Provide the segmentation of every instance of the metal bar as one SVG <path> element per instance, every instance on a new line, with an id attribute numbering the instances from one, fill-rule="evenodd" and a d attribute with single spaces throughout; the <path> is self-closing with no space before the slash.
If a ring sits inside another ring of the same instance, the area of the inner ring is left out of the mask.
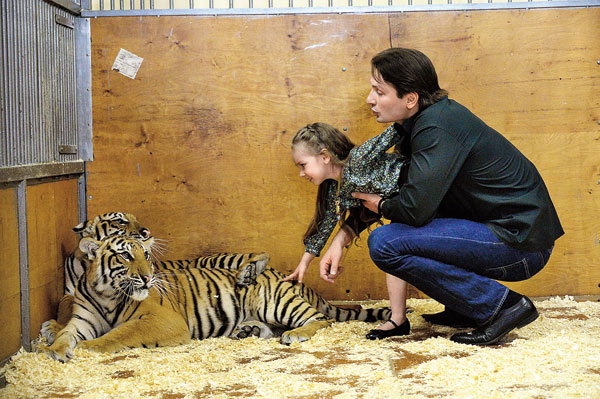
<path id="1" fill-rule="evenodd" d="M 194 0 L 189 0 L 189 8 L 192 9 L 194 8 Z"/>
<path id="2" fill-rule="evenodd" d="M 87 177 L 86 166 L 84 163 L 84 171 L 78 178 L 78 204 L 79 218 L 79 222 L 87 221 Z"/>
<path id="3" fill-rule="evenodd" d="M 18 225 L 19 247 L 20 290 L 21 301 L 20 305 L 21 313 L 21 345 L 26 351 L 31 351 L 30 309 L 29 269 L 28 258 L 28 245 L 27 222 L 26 180 L 21 180 L 17 187 L 17 205 Z"/>
<path id="4" fill-rule="evenodd" d="M 2 168 L 0 168 L 0 183 L 13 182 L 28 179 L 35 179 L 47 177 L 58 176 L 83 173 L 84 169 L 84 162 L 78 159 L 77 161 L 61 162 L 33 165 L 26 165 Z"/>
<path id="5" fill-rule="evenodd" d="M 91 18 L 98 17 L 130 16 L 205 15 L 261 15 L 284 14 L 328 13 L 349 14 L 357 14 L 390 12 L 451 11 L 491 10 L 514 9 L 557 8 L 567 7 L 572 8 L 587 8 L 600 6 L 600 0 L 554 1 L 550 2 L 544 1 L 527 2 L 454 4 L 442 4 L 403 6 L 389 6 L 355 7 L 351 8 L 345 7 L 303 7 L 293 8 L 293 0 L 289 0 L 290 8 L 225 9 L 197 9 L 191 10 L 187 9 L 161 10 L 128 10 L 111 12 L 105 11 L 82 11 L 82 16 Z"/>
<path id="6" fill-rule="evenodd" d="M 76 32 L 75 37 L 75 52 L 76 78 L 77 86 L 75 90 L 77 100 L 76 107 L 78 150 L 79 158 L 84 161 L 93 161 L 92 122 L 92 93 L 91 88 L 92 84 L 91 67 L 91 41 L 90 20 L 85 18 L 77 18 L 75 21 Z"/>
<path id="7" fill-rule="evenodd" d="M 5 86 L 7 80 L 5 67 L 4 66 L 0 72 L 0 165 L 7 165 L 8 161 L 7 155 L 8 151 L 7 149 L 8 145 L 8 133 L 6 123 L 7 120 L 6 115 L 6 96 L 7 92 Z M 0 7 L 0 33 L 2 36 L 0 40 L 0 44 L 4 44 L 8 42 L 5 38 L 6 33 L 5 12 L 5 7 Z M 0 61 L 3 66 L 7 64 L 5 57 L 6 52 L 3 45 L 0 49 Z"/>
<path id="8" fill-rule="evenodd" d="M 72 14 L 79 15 L 81 14 L 81 7 L 80 5 L 69 0 L 44 0 L 45 2 L 50 3 L 57 6 L 62 8 L 72 13 Z"/>

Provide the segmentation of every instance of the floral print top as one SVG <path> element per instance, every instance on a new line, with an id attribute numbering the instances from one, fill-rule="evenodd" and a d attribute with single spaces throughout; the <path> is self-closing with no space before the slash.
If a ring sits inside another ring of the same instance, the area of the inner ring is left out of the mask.
<path id="1" fill-rule="evenodd" d="M 352 197 L 351 192 L 375 193 L 387 199 L 400 191 L 399 179 L 402 168 L 407 166 L 407 160 L 395 154 L 385 152 L 401 140 L 402 135 L 391 125 L 383 132 L 351 150 L 342 172 L 342 179 L 339 194 L 339 202 L 340 214 L 353 207 L 362 207 L 360 200 Z M 330 185 L 326 201 L 326 208 L 324 218 L 320 224 L 317 232 L 305 239 L 306 252 L 319 256 L 321 251 L 325 246 L 338 221 L 338 216 L 336 210 L 336 201 L 338 200 L 337 183 Z"/>

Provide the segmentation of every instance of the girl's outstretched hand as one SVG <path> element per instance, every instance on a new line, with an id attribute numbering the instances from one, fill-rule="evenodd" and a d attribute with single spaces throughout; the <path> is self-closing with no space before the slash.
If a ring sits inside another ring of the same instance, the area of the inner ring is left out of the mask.
<path id="1" fill-rule="evenodd" d="M 298 282 L 302 283 L 305 274 L 308 269 L 310 262 L 314 259 L 315 255 L 305 252 L 300 262 L 294 272 L 287 276 L 281 281 L 297 280 Z"/>
<path id="2" fill-rule="evenodd" d="M 308 269 L 308 265 L 306 265 L 300 264 L 293 273 L 285 277 L 282 281 L 288 281 L 293 280 L 297 281 L 301 283 L 303 282 L 303 279 L 307 269 Z"/>

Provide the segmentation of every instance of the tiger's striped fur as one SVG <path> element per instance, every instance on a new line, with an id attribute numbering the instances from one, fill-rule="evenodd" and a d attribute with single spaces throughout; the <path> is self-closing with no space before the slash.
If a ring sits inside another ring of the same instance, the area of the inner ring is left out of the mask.
<path id="1" fill-rule="evenodd" d="M 80 249 L 92 259 L 85 275 L 80 278 L 76 290 L 72 318 L 58 334 L 51 346 L 46 349 L 52 358 L 63 361 L 70 360 L 75 345 L 100 352 L 113 352 L 132 347 L 148 347 L 184 344 L 193 338 L 198 339 L 220 336 L 235 336 L 243 331 L 244 323 L 256 323 L 288 329 L 281 337 L 281 343 L 288 343 L 307 340 L 320 329 L 329 326 L 332 321 L 354 319 L 371 321 L 389 319 L 390 309 L 344 310 L 330 305 L 311 289 L 303 285 L 281 281 L 284 275 L 271 268 L 264 269 L 268 262 L 268 254 L 258 254 L 234 271 L 221 268 L 155 269 L 148 252 L 142 243 L 130 237 L 109 237 L 103 241 L 85 238 L 80 241 Z"/>
<path id="2" fill-rule="evenodd" d="M 89 237 L 100 240 L 113 236 L 129 236 L 143 242 L 152 250 L 155 245 L 155 240 L 150 231 L 140 223 L 134 215 L 126 212 L 110 212 L 95 217 L 79 224 L 73 228 L 74 232 L 79 234 L 80 238 Z M 42 337 L 53 340 L 54 335 L 64 327 L 71 317 L 75 288 L 80 277 L 84 275 L 91 260 L 77 247 L 64 261 L 64 295 L 59 302 L 57 318 L 46 321 L 42 324 Z"/>

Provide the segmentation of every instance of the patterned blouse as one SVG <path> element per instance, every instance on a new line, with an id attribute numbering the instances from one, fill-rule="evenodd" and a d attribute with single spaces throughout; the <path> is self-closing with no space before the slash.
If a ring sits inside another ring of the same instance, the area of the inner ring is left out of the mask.
<path id="1" fill-rule="evenodd" d="M 388 198 L 399 192 L 399 179 L 402 168 L 407 164 L 407 159 L 385 152 L 401 140 L 402 135 L 395 130 L 394 125 L 390 125 L 383 133 L 370 139 L 361 145 L 353 148 L 350 152 L 342 172 L 342 179 L 339 194 L 339 202 L 340 214 L 353 207 L 362 207 L 361 201 L 351 196 L 351 192 L 358 192 L 378 194 L 384 198 Z M 336 201 L 338 200 L 337 183 L 330 185 L 326 201 L 326 208 L 324 218 L 320 224 L 316 233 L 305 239 L 306 252 L 319 256 L 339 220 L 336 210 Z"/>

